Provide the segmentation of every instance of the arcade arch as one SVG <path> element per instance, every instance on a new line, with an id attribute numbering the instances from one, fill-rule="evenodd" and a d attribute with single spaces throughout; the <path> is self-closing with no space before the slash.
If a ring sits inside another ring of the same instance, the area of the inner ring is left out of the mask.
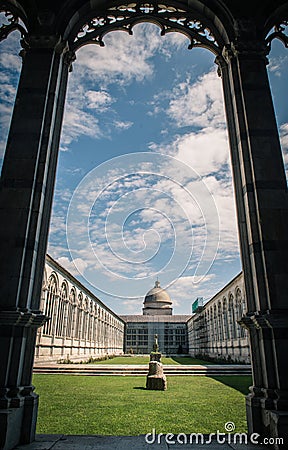
<path id="1" fill-rule="evenodd" d="M 134 24 L 144 21 L 150 21 L 160 26 L 163 34 L 175 29 L 189 36 L 191 47 L 204 46 L 214 53 L 222 77 L 234 179 L 242 262 L 247 300 L 247 314 L 241 318 L 242 324 L 249 329 L 253 369 L 253 386 L 247 398 L 247 406 L 249 431 L 271 436 L 282 436 L 287 422 L 288 409 L 287 396 L 288 387 L 285 351 L 287 340 L 288 308 L 286 298 L 288 280 L 287 255 L 288 246 L 287 233 L 288 213 L 286 180 L 266 67 L 266 59 L 273 39 L 278 38 L 288 45 L 286 31 L 288 12 L 287 2 L 277 2 L 278 7 L 252 8 L 249 15 L 238 12 L 223 1 L 207 1 L 171 2 L 81 2 L 67 1 L 57 6 L 52 1 L 49 11 L 30 9 L 26 1 L 6 1 L 1 8 L 10 12 L 9 24 L 0 29 L 0 40 L 16 29 L 20 31 L 23 41 L 23 65 L 10 130 L 2 173 L 1 207 L 3 212 L 2 229 L 4 240 L 2 251 L 5 257 L 1 311 L 5 336 L 1 337 L 4 347 L 2 382 L 5 394 L 1 406 L 4 411 L 13 411 L 17 425 L 12 431 L 8 421 L 4 422 L 0 433 L 10 449 L 20 441 L 28 442 L 34 439 L 37 397 L 33 392 L 31 379 L 36 328 L 45 322 L 45 315 L 39 311 L 49 221 L 68 74 L 77 49 L 91 40 L 102 46 L 105 33 L 117 29 L 124 29 L 131 34 Z M 55 281 L 51 280 L 48 291 L 51 296 L 50 307 L 56 308 Z M 11 385 L 15 391 L 15 364 L 11 365 L 11 357 L 17 364 L 17 398 L 12 396 Z M 88 323 L 89 312 L 86 299 L 82 299 L 83 316 Z M 230 295 L 227 310 L 234 314 L 233 299 Z M 68 290 L 63 284 L 61 293 L 69 303 Z M 19 345 L 14 345 L 14 326 L 20 331 L 17 336 Z M 213 309 L 214 319 L 219 321 L 219 308 Z M 23 152 L 23 134 L 29 154 Z M 242 314 L 241 303 L 238 298 L 238 317 Z M 223 321 L 218 329 L 223 336 Z M 104 323 L 106 319 L 102 312 L 100 319 Z M 231 330 L 231 334 L 237 334 L 237 330 Z M 17 20 L 22 19 L 24 26 Z"/>

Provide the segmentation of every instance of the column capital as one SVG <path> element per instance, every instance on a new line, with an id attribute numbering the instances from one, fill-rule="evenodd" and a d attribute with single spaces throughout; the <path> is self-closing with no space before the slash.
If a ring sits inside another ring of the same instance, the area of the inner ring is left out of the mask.
<path id="1" fill-rule="evenodd" d="M 268 44 L 263 40 L 258 39 L 252 40 L 238 40 L 238 39 L 228 45 L 224 46 L 222 53 L 223 59 L 228 63 L 230 63 L 231 59 L 236 58 L 243 57 L 247 59 L 263 59 L 267 65 L 269 63 L 267 56 L 270 50 Z"/>
<path id="2" fill-rule="evenodd" d="M 38 328 L 42 326 L 49 318 L 43 314 L 39 312 L 24 311 L 26 312 L 16 310 L 18 311 L 0 311 L 0 325 L 3 326 L 31 327 Z"/>
<path id="3" fill-rule="evenodd" d="M 254 313 L 250 313 L 240 319 L 238 322 L 240 325 L 248 329 L 254 329 L 252 328 L 261 329 L 288 329 L 288 310 L 269 310 L 264 312 L 258 311 Z"/>
<path id="4" fill-rule="evenodd" d="M 20 55 L 24 60 L 26 53 L 30 50 L 53 50 L 59 55 L 63 55 L 63 62 L 67 65 L 70 72 L 72 71 L 72 63 L 76 60 L 76 56 L 75 52 L 70 50 L 69 46 L 67 41 L 63 41 L 61 37 L 56 34 L 51 35 L 28 35 L 23 39 L 21 40 L 22 50 L 20 51 Z"/>
<path id="5" fill-rule="evenodd" d="M 234 30 L 235 28 L 235 35 L 231 42 L 223 48 L 222 55 L 225 61 L 229 63 L 232 58 L 239 57 L 263 59 L 268 63 L 267 56 L 270 50 L 269 46 L 267 42 L 259 33 L 256 24 L 254 20 L 250 18 L 240 18 L 235 21 Z"/>
<path id="6" fill-rule="evenodd" d="M 60 54 L 67 52 L 69 49 L 67 41 L 62 40 L 61 36 L 58 34 L 31 34 L 33 33 L 27 35 L 21 40 L 21 44 L 24 51 L 31 49 L 55 49 L 56 52 Z"/>

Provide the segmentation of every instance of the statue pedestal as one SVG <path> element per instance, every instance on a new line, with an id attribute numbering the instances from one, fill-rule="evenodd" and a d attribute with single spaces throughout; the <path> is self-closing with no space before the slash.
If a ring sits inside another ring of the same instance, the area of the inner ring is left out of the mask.
<path id="1" fill-rule="evenodd" d="M 153 361 L 159 362 L 159 363 L 161 362 L 161 358 L 162 354 L 159 352 L 151 352 L 150 355 L 150 362 Z"/>
<path id="2" fill-rule="evenodd" d="M 146 385 L 146 389 L 151 390 L 166 390 L 167 388 L 167 382 L 166 377 L 163 372 L 163 364 L 158 361 L 150 361 L 149 366 L 149 372 L 147 376 Z M 161 353 L 160 356 L 161 358 Z"/>

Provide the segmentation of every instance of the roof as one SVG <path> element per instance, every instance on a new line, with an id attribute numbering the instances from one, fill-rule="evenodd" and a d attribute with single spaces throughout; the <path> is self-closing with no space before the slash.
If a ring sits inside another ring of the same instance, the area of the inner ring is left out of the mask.
<path id="1" fill-rule="evenodd" d="M 154 287 L 148 291 L 148 292 L 145 297 L 144 304 L 145 305 L 151 303 L 166 303 L 167 305 L 172 303 L 171 299 L 169 295 L 165 289 L 161 288 L 160 284 L 161 283 L 157 280 Z"/>

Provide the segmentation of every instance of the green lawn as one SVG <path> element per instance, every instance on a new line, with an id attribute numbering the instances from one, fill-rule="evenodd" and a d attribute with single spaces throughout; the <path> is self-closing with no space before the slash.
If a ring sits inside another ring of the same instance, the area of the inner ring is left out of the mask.
<path id="1" fill-rule="evenodd" d="M 111 359 L 104 360 L 98 361 L 93 362 L 93 364 L 119 364 L 123 365 L 128 364 L 126 365 L 135 364 L 143 364 L 148 365 L 150 359 L 149 356 L 118 356 Z M 202 364 L 206 365 L 210 365 L 213 363 L 190 357 L 180 357 L 174 356 L 176 357 L 162 357 L 161 360 L 162 364 L 183 365 L 197 365 Z"/>
<path id="2" fill-rule="evenodd" d="M 229 421 L 233 421 L 236 426 L 236 432 L 246 432 L 244 392 L 248 393 L 248 387 L 251 383 L 251 378 L 247 376 L 226 376 L 215 379 L 199 376 L 180 376 L 168 377 L 168 391 L 145 391 L 146 377 L 96 376 L 48 375 L 35 374 L 33 380 L 36 387 L 36 392 L 40 394 L 39 415 L 37 429 L 37 433 L 91 434 L 114 435 L 132 435 L 145 434 L 155 429 L 157 433 L 188 433 L 195 432 L 208 433 L 217 431 L 224 432 L 224 424 Z"/>

